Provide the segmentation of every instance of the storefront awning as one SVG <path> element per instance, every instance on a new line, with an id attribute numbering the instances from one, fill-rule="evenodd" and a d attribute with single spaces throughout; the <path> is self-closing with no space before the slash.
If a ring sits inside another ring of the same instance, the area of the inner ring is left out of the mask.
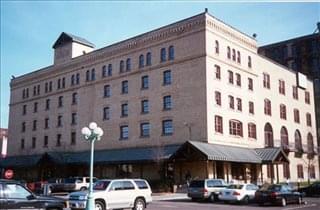
<path id="1" fill-rule="evenodd" d="M 23 156 L 9 156 L 5 158 L 1 158 L 0 161 L 0 168 L 9 168 L 30 167 L 37 165 L 42 157 L 42 155 L 25 155 Z"/>
<path id="2" fill-rule="evenodd" d="M 284 152 L 279 148 L 262 148 L 257 149 L 240 147 L 208 143 L 195 141 L 188 141 L 183 145 L 172 155 L 170 159 L 173 160 L 209 160 L 245 163 L 255 163 L 262 164 L 266 163 L 283 162 L 289 162 Z"/>
<path id="3" fill-rule="evenodd" d="M 117 149 L 111 150 L 96 150 L 94 154 L 94 162 L 97 163 L 113 164 L 124 163 L 149 162 L 156 162 L 160 160 L 165 160 L 169 158 L 181 145 L 169 145 L 167 146 L 136 148 Z M 70 153 L 64 152 L 60 152 L 48 153 L 50 160 L 58 164 L 90 164 L 90 151 L 86 151 L 84 152 Z"/>

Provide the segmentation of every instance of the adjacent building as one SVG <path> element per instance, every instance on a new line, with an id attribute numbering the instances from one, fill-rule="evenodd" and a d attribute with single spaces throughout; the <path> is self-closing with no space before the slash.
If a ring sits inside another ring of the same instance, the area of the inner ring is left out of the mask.
<path id="1" fill-rule="evenodd" d="M 50 177 L 56 177 L 87 174 L 89 161 L 89 145 L 80 134 L 81 128 L 94 121 L 103 129 L 105 134 L 100 141 L 96 143 L 95 162 L 95 177 L 142 177 L 152 181 L 163 180 L 173 183 L 184 183 L 187 176 L 192 178 L 219 177 L 227 181 L 236 180 L 244 182 L 271 182 L 276 181 L 318 179 L 319 177 L 315 121 L 313 82 L 307 78 L 258 54 L 258 50 L 256 40 L 219 20 L 206 12 L 100 49 L 95 50 L 93 44 L 82 38 L 63 32 L 53 46 L 55 52 L 53 65 L 29 73 L 12 79 L 10 104 L 8 157 L 0 163 L 2 168 L 14 168 L 17 177 L 27 179 L 46 179 Z"/>
<path id="2" fill-rule="evenodd" d="M 289 68 L 297 72 L 300 72 L 306 75 L 313 80 L 314 84 L 315 103 L 317 135 L 318 146 L 320 142 L 320 34 L 320 22 L 317 25 L 317 30 L 312 34 L 283 41 L 263 46 L 258 49 L 259 53 Z"/>

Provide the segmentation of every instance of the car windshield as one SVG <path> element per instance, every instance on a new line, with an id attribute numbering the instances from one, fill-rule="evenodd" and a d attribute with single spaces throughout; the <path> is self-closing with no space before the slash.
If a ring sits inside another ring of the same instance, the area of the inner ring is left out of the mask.
<path id="1" fill-rule="evenodd" d="M 98 181 L 96 182 L 95 182 L 93 186 L 93 190 L 106 190 L 107 186 L 108 187 L 110 183 L 110 181 Z"/>
<path id="2" fill-rule="evenodd" d="M 280 191 L 281 189 L 281 185 L 266 185 L 262 187 L 261 190 L 264 191 Z"/>
<path id="3" fill-rule="evenodd" d="M 199 188 L 203 188 L 204 186 L 204 180 L 195 180 L 190 183 L 190 187 Z"/>
<path id="4" fill-rule="evenodd" d="M 237 184 L 239 185 L 230 185 L 226 188 L 231 189 L 242 189 L 243 185 Z"/>

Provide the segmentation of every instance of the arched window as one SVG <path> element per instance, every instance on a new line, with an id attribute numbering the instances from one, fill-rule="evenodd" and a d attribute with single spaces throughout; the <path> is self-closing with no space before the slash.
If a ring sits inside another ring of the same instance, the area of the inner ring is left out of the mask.
<path id="1" fill-rule="evenodd" d="M 230 59 L 231 59 L 231 50 L 229 46 L 227 48 L 227 58 Z"/>
<path id="2" fill-rule="evenodd" d="M 215 53 L 219 54 L 219 43 L 216 39 L 215 44 Z"/>
<path id="3" fill-rule="evenodd" d="M 174 46 L 170 46 L 169 49 L 169 60 L 174 60 Z"/>
<path id="4" fill-rule="evenodd" d="M 139 68 L 143 68 L 144 66 L 144 56 L 142 53 L 139 57 Z"/>
<path id="5" fill-rule="evenodd" d="M 267 122 L 264 128 L 265 143 L 265 147 L 273 147 L 274 145 L 273 135 L 273 131 L 272 126 L 268 123 Z"/>
<path id="6" fill-rule="evenodd" d="M 236 61 L 236 53 L 235 49 L 232 49 L 232 60 L 235 61 Z"/>
<path id="7" fill-rule="evenodd" d="M 240 51 L 237 51 L 237 61 L 240 65 L 241 61 L 241 56 Z"/>
<path id="8" fill-rule="evenodd" d="M 161 52 L 160 54 L 161 58 L 160 56 L 161 63 L 162 62 L 166 61 L 166 49 L 165 48 L 161 48 Z"/>
<path id="9" fill-rule="evenodd" d="M 120 62 L 120 68 L 119 66 L 120 70 L 120 73 L 124 72 L 124 61 L 122 59 Z"/>
<path id="10" fill-rule="evenodd" d="M 282 149 L 286 152 L 289 152 L 289 146 L 288 133 L 286 127 L 283 126 L 281 129 L 280 133 L 281 139 L 281 145 Z"/>
<path id="11" fill-rule="evenodd" d="M 301 156 L 303 152 L 302 144 L 301 135 L 298 129 L 297 131 L 296 129 L 295 133 L 295 137 L 294 135 L 295 139 L 295 156 L 301 157 Z"/>
<path id="12" fill-rule="evenodd" d="M 131 69 L 131 60 L 129 57 L 126 61 L 126 71 L 130 71 Z"/>
<path id="13" fill-rule="evenodd" d="M 229 133 L 232 135 L 239 136 L 243 136 L 243 131 L 242 122 L 237 120 L 230 120 L 229 123 Z"/>
<path id="14" fill-rule="evenodd" d="M 270 115 L 271 117 L 271 101 L 269 99 L 265 99 L 264 102 L 264 112 L 266 115 Z"/>
<path id="15" fill-rule="evenodd" d="M 149 66 L 152 64 L 151 59 L 151 52 L 148 52 L 146 56 L 146 65 Z"/>
<path id="16" fill-rule="evenodd" d="M 313 137 L 311 133 L 308 133 L 307 138 L 307 145 L 308 153 L 307 151 L 308 155 L 308 158 L 312 159 L 314 155 L 314 148 Z"/>

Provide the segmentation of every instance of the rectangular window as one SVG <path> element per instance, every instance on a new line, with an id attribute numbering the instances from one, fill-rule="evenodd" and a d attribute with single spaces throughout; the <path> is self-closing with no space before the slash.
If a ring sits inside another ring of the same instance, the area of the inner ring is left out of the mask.
<path id="1" fill-rule="evenodd" d="M 63 96 L 59 96 L 58 101 L 58 107 L 62 107 L 63 105 Z"/>
<path id="2" fill-rule="evenodd" d="M 290 177 L 290 172 L 289 163 L 283 163 L 283 177 L 287 179 L 291 178 Z"/>
<path id="3" fill-rule="evenodd" d="M 110 108 L 108 107 L 104 107 L 103 112 L 103 120 L 109 120 L 110 118 Z"/>
<path id="4" fill-rule="evenodd" d="M 221 105 L 221 93 L 219 91 L 215 91 L 215 99 L 216 105 L 222 106 Z"/>
<path id="5" fill-rule="evenodd" d="M 141 89 L 148 89 L 149 85 L 149 83 L 148 76 L 143 76 L 141 79 Z"/>
<path id="6" fill-rule="evenodd" d="M 43 147 L 48 147 L 48 136 L 44 136 L 44 142 Z"/>
<path id="7" fill-rule="evenodd" d="M 124 126 L 120 126 L 120 140 L 128 139 L 129 135 L 128 137 L 129 133 L 129 130 L 128 125 L 122 125 Z"/>
<path id="8" fill-rule="evenodd" d="M 279 93 L 283 95 L 285 95 L 285 81 L 281 80 L 279 80 Z"/>
<path id="9" fill-rule="evenodd" d="M 149 137 L 150 135 L 150 124 L 148 123 L 141 123 L 140 126 L 140 136 L 143 137 Z"/>
<path id="10" fill-rule="evenodd" d="M 45 118 L 45 127 L 44 125 L 45 129 L 47 129 L 49 128 L 49 118 Z"/>
<path id="11" fill-rule="evenodd" d="M 127 117 L 128 115 L 128 104 L 126 103 L 124 104 L 122 104 L 121 107 L 121 117 Z"/>
<path id="12" fill-rule="evenodd" d="M 270 89 L 270 75 L 266 73 L 263 73 L 263 87 L 269 89 Z"/>
<path id="13" fill-rule="evenodd" d="M 300 123 L 300 121 L 299 110 L 295 109 L 294 110 L 294 122 L 299 123 Z"/>
<path id="14" fill-rule="evenodd" d="M 38 110 L 38 102 L 35 102 L 34 105 L 34 112 L 35 114 Z"/>
<path id="15" fill-rule="evenodd" d="M 22 114 L 25 115 L 26 115 L 27 111 L 27 105 L 23 105 L 23 109 Z"/>
<path id="16" fill-rule="evenodd" d="M 22 127 L 21 131 L 24 132 L 26 131 L 26 122 L 22 122 Z"/>
<path id="17" fill-rule="evenodd" d="M 58 147 L 62 146 L 61 145 L 61 139 L 62 135 L 61 134 L 57 134 L 56 145 Z"/>
<path id="18" fill-rule="evenodd" d="M 221 70 L 220 66 L 216 65 L 215 66 L 215 78 L 217 79 L 221 79 Z"/>
<path id="19" fill-rule="evenodd" d="M 111 95 L 111 90 L 110 85 L 105 85 L 104 88 L 104 97 L 110 97 Z"/>
<path id="20" fill-rule="evenodd" d="M 47 99 L 46 102 L 46 110 L 49 110 L 50 108 L 50 99 Z"/>
<path id="21" fill-rule="evenodd" d="M 128 92 L 128 81 L 122 81 L 122 94 L 127 94 Z"/>
<path id="22" fill-rule="evenodd" d="M 273 180 L 274 176 L 274 171 L 273 164 L 268 164 L 267 167 L 267 176 L 268 178 L 272 178 Z"/>
<path id="23" fill-rule="evenodd" d="M 141 102 L 141 113 L 144 114 L 149 113 L 149 101 L 148 100 L 144 100 L 142 101 Z"/>
<path id="24" fill-rule="evenodd" d="M 75 145 L 76 143 L 76 132 L 71 132 L 71 145 Z"/>
<path id="25" fill-rule="evenodd" d="M 160 57 L 160 61 L 162 62 L 166 61 L 166 49 L 165 48 L 161 48 Z"/>
<path id="26" fill-rule="evenodd" d="M 270 115 L 271 117 L 271 101 L 267 99 L 265 99 L 264 102 L 264 112 L 266 115 Z"/>
<path id="27" fill-rule="evenodd" d="M 32 148 L 36 148 L 36 137 L 32 137 Z"/>
<path id="28" fill-rule="evenodd" d="M 23 149 L 25 148 L 25 140 L 23 139 L 21 139 L 21 147 L 20 145 L 21 149 Z"/>
<path id="29" fill-rule="evenodd" d="M 280 106 L 280 118 L 286 120 L 286 106 L 282 104 Z"/>
<path id="30" fill-rule="evenodd" d="M 223 118 L 221 116 L 217 116 L 216 114 L 215 119 L 215 131 L 218 133 L 223 133 Z"/>
<path id="31" fill-rule="evenodd" d="M 78 124 L 77 123 L 77 113 L 72 113 L 72 120 L 71 124 L 74 125 Z"/>
<path id="32" fill-rule="evenodd" d="M 169 70 L 165 71 L 163 73 L 163 84 L 164 86 L 169 85 L 172 83 L 171 71 Z"/>
<path id="33" fill-rule="evenodd" d="M 311 115 L 310 113 L 306 113 L 306 120 L 307 126 L 311 126 L 310 127 L 312 126 Z"/>
<path id="34" fill-rule="evenodd" d="M 173 124 L 172 120 L 166 120 L 162 121 L 162 134 L 165 135 L 172 135 L 173 133 Z"/>
<path id="35" fill-rule="evenodd" d="M 233 82 L 233 72 L 229 70 L 228 73 L 228 79 L 230 84 L 233 84 L 234 80 Z"/>
<path id="36" fill-rule="evenodd" d="M 163 110 L 171 110 L 172 108 L 172 102 L 171 97 L 169 94 L 168 96 L 164 96 L 163 99 Z"/>
<path id="37" fill-rule="evenodd" d="M 249 102 L 249 112 L 250 114 L 254 114 L 254 103 L 250 101 Z"/>
<path id="38" fill-rule="evenodd" d="M 239 98 L 235 99 L 237 100 L 237 109 L 238 111 L 242 111 L 242 100 Z"/>
<path id="39" fill-rule="evenodd" d="M 60 116 L 62 115 L 58 116 L 57 125 L 57 127 L 62 127 L 62 116 Z"/>
<path id="40" fill-rule="evenodd" d="M 230 120 L 229 123 L 229 131 L 230 135 L 241 136 L 241 137 L 243 136 L 242 127 L 242 123 L 240 121 L 234 120 Z"/>
<path id="41" fill-rule="evenodd" d="M 296 86 L 292 86 L 293 96 L 294 99 L 298 100 L 298 88 Z"/>
<path id="42" fill-rule="evenodd" d="M 310 93 L 307 91 L 305 91 L 305 102 L 306 104 L 310 104 Z"/>
<path id="43" fill-rule="evenodd" d="M 304 177 L 303 169 L 303 165 L 299 165 L 301 164 L 297 165 L 297 174 L 298 178 L 303 179 Z"/>
<path id="44" fill-rule="evenodd" d="M 78 100 L 78 94 L 76 92 L 72 94 L 72 105 L 73 105 L 77 104 Z"/>
<path id="45" fill-rule="evenodd" d="M 310 173 L 309 171 L 310 177 L 311 179 L 315 179 L 316 177 L 315 171 L 315 167 L 316 166 L 312 165 L 310 167 L 310 171 L 309 169 Z"/>
<path id="46" fill-rule="evenodd" d="M 240 87 L 241 87 L 241 75 L 238 73 L 236 73 L 236 85 Z"/>
<path id="47" fill-rule="evenodd" d="M 33 123 L 33 130 L 32 128 L 33 131 L 37 130 L 37 120 L 34 120 Z"/>
<path id="48" fill-rule="evenodd" d="M 229 108 L 234 109 L 234 97 L 229 95 Z"/>
<path id="49" fill-rule="evenodd" d="M 248 136 L 249 138 L 253 138 L 256 139 L 256 125 L 252 123 L 249 123 L 248 126 Z"/>

